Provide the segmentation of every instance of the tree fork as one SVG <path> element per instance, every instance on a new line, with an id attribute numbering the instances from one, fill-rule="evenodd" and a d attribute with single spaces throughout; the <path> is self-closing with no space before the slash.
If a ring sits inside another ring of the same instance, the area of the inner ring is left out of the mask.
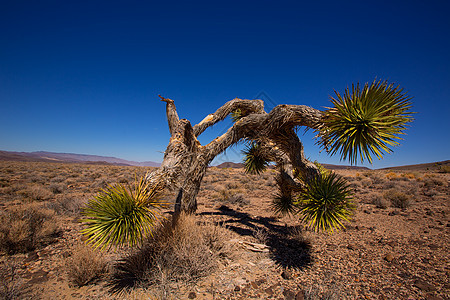
<path id="1" fill-rule="evenodd" d="M 283 188 L 297 188 L 302 184 L 295 179 L 299 172 L 303 174 L 304 178 L 311 178 L 318 174 L 317 168 L 305 158 L 303 151 L 303 145 L 293 129 L 298 126 L 304 126 L 314 129 L 318 128 L 322 114 L 321 112 L 308 106 L 298 105 L 278 105 L 269 113 L 264 112 L 264 104 L 262 100 L 249 100 L 236 98 L 226 103 L 214 113 L 207 116 L 198 124 L 193 127 L 187 119 L 179 119 L 174 101 L 160 95 L 161 101 L 166 102 L 166 114 L 171 137 L 165 152 L 163 161 L 159 169 L 150 174 L 147 179 L 156 182 L 163 180 L 166 188 L 177 191 L 177 197 L 174 210 L 176 214 L 182 211 L 193 214 L 197 208 L 196 197 L 208 166 L 215 157 L 231 146 L 242 140 L 252 140 L 260 142 L 266 150 L 268 159 L 277 163 Z M 229 115 L 237 110 L 241 111 L 241 118 L 234 123 L 223 135 L 218 137 L 205 146 L 201 145 L 197 138 L 202 133 L 209 127 L 224 119 Z"/>

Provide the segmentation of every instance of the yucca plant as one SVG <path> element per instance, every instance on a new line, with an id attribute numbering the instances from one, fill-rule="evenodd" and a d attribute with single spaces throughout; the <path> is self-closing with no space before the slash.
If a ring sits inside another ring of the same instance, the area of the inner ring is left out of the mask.
<path id="1" fill-rule="evenodd" d="M 142 242 L 144 237 L 148 235 L 160 216 L 157 211 L 166 204 L 160 202 L 159 195 L 160 190 L 158 184 L 150 186 L 145 175 L 138 180 L 137 178 L 134 185 L 128 185 L 119 184 L 114 186 L 110 186 L 103 190 L 87 203 L 83 209 L 82 213 L 86 218 L 82 219 L 86 226 L 81 233 L 88 237 L 87 241 L 95 247 L 103 249 L 107 246 L 119 246 L 128 245 L 133 246 Z"/>
<path id="2" fill-rule="evenodd" d="M 336 98 L 331 97 L 331 101 L 334 106 L 324 111 L 323 123 L 320 130 L 321 141 L 319 143 L 332 155 L 339 151 L 342 160 L 348 159 L 352 164 L 356 163 L 359 156 L 362 163 L 366 159 L 372 164 L 372 155 L 375 154 L 380 160 L 383 156 L 383 152 L 389 153 L 393 150 L 389 147 L 400 145 L 395 139 L 401 139 L 399 135 L 402 135 L 407 123 L 412 121 L 411 115 L 408 111 L 411 107 L 411 99 L 399 86 L 395 87 L 385 81 L 374 81 L 370 86 L 367 82 L 362 89 L 359 84 L 352 85 L 351 91 L 348 87 L 343 95 L 335 91 Z"/>
<path id="3" fill-rule="evenodd" d="M 306 183 L 306 188 L 299 195 L 295 203 L 298 207 L 302 220 L 306 222 L 312 228 L 317 231 L 322 230 L 331 232 L 344 226 L 342 222 L 349 220 L 354 209 L 354 205 L 352 201 L 352 194 L 351 189 L 345 179 L 333 172 L 327 172 L 320 174 L 313 179 Z"/>
<path id="4" fill-rule="evenodd" d="M 294 203 L 294 201 L 291 194 L 282 193 L 280 190 L 275 196 L 272 201 L 270 205 L 275 214 L 283 216 L 293 214 L 295 214 L 298 210 L 297 206 Z"/>
<path id="5" fill-rule="evenodd" d="M 268 166 L 268 162 L 261 149 L 261 147 L 258 143 L 254 142 L 250 142 L 247 146 L 242 152 L 244 155 L 244 164 L 245 172 L 252 174 L 259 174 L 265 171 Z"/>

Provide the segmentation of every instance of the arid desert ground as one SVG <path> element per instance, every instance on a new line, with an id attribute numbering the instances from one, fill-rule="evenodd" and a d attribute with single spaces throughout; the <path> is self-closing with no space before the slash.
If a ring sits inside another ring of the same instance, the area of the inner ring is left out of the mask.
<path id="1" fill-rule="evenodd" d="M 86 245 L 80 231 L 83 227 L 81 209 L 86 202 L 109 184 L 132 182 L 153 168 L 106 165 L 0 161 L 0 299 L 7 299 L 450 299 L 450 212 L 448 168 L 428 170 L 337 170 L 355 190 L 355 214 L 344 230 L 332 234 L 311 232 L 296 216 L 275 216 L 271 208 L 271 200 L 276 191 L 275 170 L 268 170 L 261 175 L 250 175 L 237 168 L 209 168 L 198 197 L 198 210 L 194 216 L 182 216 L 176 229 L 171 229 L 170 222 L 172 207 L 162 210 L 161 224 L 157 226 L 153 235 L 142 247 L 96 250 Z M 164 200 L 171 202 L 176 196 L 168 194 Z"/>

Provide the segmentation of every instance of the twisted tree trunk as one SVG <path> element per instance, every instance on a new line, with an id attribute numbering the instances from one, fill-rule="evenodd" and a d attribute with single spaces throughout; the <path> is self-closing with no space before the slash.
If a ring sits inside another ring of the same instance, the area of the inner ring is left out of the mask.
<path id="1" fill-rule="evenodd" d="M 319 174 L 316 166 L 305 158 L 302 144 L 295 131 L 295 127 L 304 126 L 317 130 L 321 124 L 322 112 L 311 107 L 300 105 L 278 105 L 269 113 L 264 112 L 264 104 L 262 100 L 243 100 L 237 98 L 226 103 L 214 113 L 207 116 L 198 124 L 194 126 L 186 119 L 179 120 L 174 101 L 160 96 L 161 100 L 166 102 L 166 111 L 171 138 L 167 147 L 161 167 L 147 177 L 150 182 L 163 183 L 163 187 L 178 191 L 175 206 L 175 212 L 184 211 L 188 213 L 196 212 L 197 206 L 196 197 L 208 166 L 215 157 L 231 146 L 242 140 L 253 140 L 260 144 L 268 159 L 277 163 L 277 167 L 280 173 L 278 182 L 281 188 L 287 191 L 299 188 L 301 183 L 295 179 L 296 175 L 300 174 L 307 180 Z M 241 112 L 240 118 L 223 134 L 206 145 L 201 145 L 197 137 L 209 127 L 225 119 L 228 115 L 238 110 Z"/>

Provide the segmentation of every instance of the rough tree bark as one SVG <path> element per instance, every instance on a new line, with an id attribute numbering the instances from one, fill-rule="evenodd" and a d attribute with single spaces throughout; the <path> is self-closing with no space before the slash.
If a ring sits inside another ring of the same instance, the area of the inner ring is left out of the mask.
<path id="1" fill-rule="evenodd" d="M 321 123 L 322 112 L 311 107 L 300 105 L 278 105 L 267 114 L 264 110 L 264 104 L 262 100 L 245 100 L 237 98 L 226 103 L 214 113 L 207 116 L 198 124 L 193 127 L 187 119 L 179 119 L 174 101 L 160 96 L 161 100 L 166 103 L 166 113 L 171 137 L 160 168 L 149 174 L 148 180 L 155 183 L 162 184 L 162 187 L 177 191 L 177 197 L 175 205 L 175 212 L 184 211 L 191 214 L 197 210 L 197 204 L 196 197 L 208 166 L 215 157 L 231 146 L 243 140 L 251 140 L 259 143 L 267 158 L 271 161 L 276 162 L 279 173 L 278 182 L 282 191 L 287 192 L 291 190 L 301 188 L 301 183 L 294 178 L 300 173 L 307 180 L 317 175 L 318 171 L 316 166 L 305 158 L 302 144 L 295 131 L 296 127 L 303 126 L 313 129 L 318 129 Z M 230 114 L 238 110 L 241 112 L 241 117 L 223 134 L 206 145 L 201 145 L 197 138 L 202 133 L 209 127 L 224 119 Z"/>

